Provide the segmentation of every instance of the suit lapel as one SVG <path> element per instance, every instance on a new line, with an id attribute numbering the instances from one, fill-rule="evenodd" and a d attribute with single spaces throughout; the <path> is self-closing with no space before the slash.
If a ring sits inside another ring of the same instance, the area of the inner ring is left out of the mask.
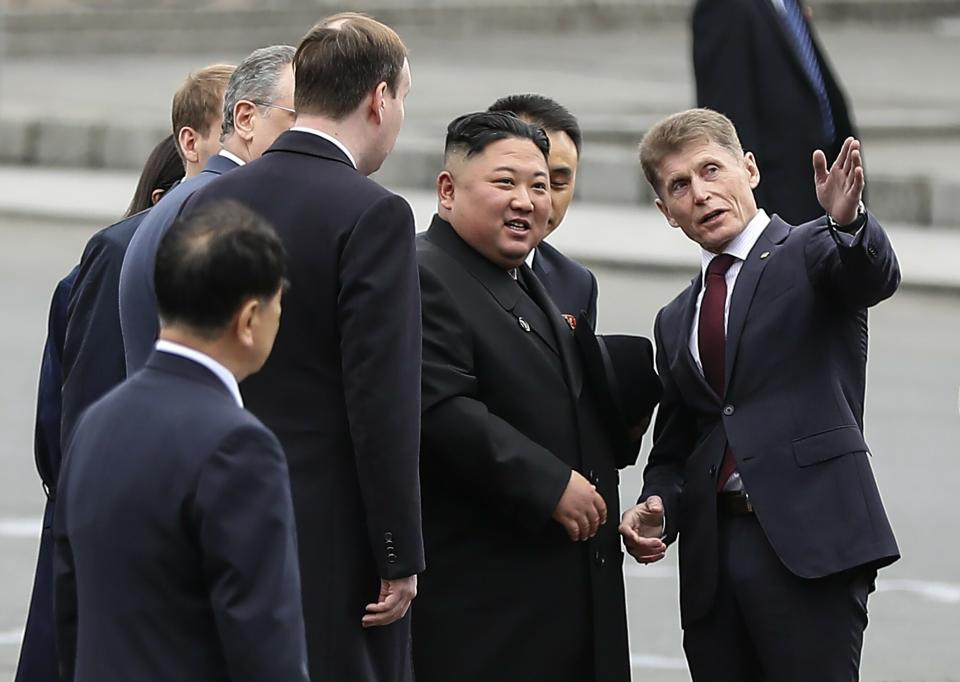
<path id="1" fill-rule="evenodd" d="M 731 380 L 742 331 L 761 276 L 768 264 L 775 258 L 777 246 L 785 240 L 789 233 L 789 227 L 778 216 L 774 216 L 753 247 L 745 260 L 737 277 L 731 299 L 727 323 L 725 356 L 724 361 L 726 387 L 731 386 Z"/>
<path id="2" fill-rule="evenodd" d="M 529 291 L 531 298 L 544 312 L 560 347 L 559 354 L 562 362 L 567 383 L 575 397 L 579 397 L 582 387 L 582 367 L 576 356 L 575 340 L 571 329 L 541 283 L 529 267 L 524 264 L 518 269 Z"/>

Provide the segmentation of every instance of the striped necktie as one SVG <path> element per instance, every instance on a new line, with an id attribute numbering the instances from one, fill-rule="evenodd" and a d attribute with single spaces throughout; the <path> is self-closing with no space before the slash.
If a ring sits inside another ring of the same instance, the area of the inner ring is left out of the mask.
<path id="1" fill-rule="evenodd" d="M 805 20 L 802 14 L 798 0 L 783 0 L 784 10 L 783 16 L 784 23 L 792 37 L 803 67 L 815 90 L 818 100 L 821 113 L 824 132 L 829 143 L 833 143 L 836 136 L 835 126 L 832 112 L 822 73 L 817 59 L 812 40 Z"/>

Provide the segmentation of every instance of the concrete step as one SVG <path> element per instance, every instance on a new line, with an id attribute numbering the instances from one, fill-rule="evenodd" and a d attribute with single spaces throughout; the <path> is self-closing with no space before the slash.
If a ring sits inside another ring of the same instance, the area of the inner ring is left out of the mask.
<path id="1" fill-rule="evenodd" d="M 699 263 L 699 251 L 679 230 L 670 228 L 657 210 L 648 204 L 643 207 L 575 201 L 562 227 L 550 237 L 552 244 L 585 263 L 631 269 L 672 271 L 695 274 Z M 127 204 L 137 181 L 137 173 L 40 167 L 0 166 L 0 218 L 34 219 L 39 222 L 58 221 L 83 224 L 88 227 L 105 226 L 117 220 Z M 902 224 L 875 211 L 883 222 L 897 251 L 905 286 L 960 296 L 960 268 L 956 268 L 954 255 L 960 250 L 960 230 Z M 419 231 L 426 228 L 436 208 L 436 197 L 432 191 L 408 188 L 403 182 L 386 183 L 408 200 L 413 208 Z"/>
<path id="2" fill-rule="evenodd" d="M 27 1 L 6 14 L 6 50 L 9 55 L 65 54 L 119 52 L 171 52 L 224 49 L 251 40 L 259 45 L 291 40 L 290 35 L 301 35 L 320 18 L 346 8 L 343 2 L 317 0 L 308 5 L 292 0 L 275 0 L 266 4 L 256 0 L 177 1 L 157 3 L 139 0 L 112 3 L 85 3 L 81 11 L 76 2 Z M 546 33 L 561 31 L 606 29 L 686 22 L 694 0 L 487 0 L 479 3 L 468 0 L 374 0 L 362 6 L 363 11 L 398 28 L 415 27 L 453 33 L 512 30 Z M 932 21 L 946 17 L 960 17 L 960 0 L 809 0 L 819 23 L 892 23 Z"/>

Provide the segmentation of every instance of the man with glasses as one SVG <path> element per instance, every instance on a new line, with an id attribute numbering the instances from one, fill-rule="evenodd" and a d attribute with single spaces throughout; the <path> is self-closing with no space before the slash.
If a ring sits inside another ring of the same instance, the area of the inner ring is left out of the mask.
<path id="1" fill-rule="evenodd" d="M 256 50 L 238 65 L 227 85 L 223 106 L 223 119 L 219 153 L 211 157 L 203 171 L 193 179 L 183 183 L 168 194 L 161 208 L 153 212 L 143 223 L 131 242 L 124 260 L 120 276 L 120 318 L 127 372 L 131 373 L 143 365 L 151 351 L 159 329 L 153 282 L 154 261 L 159 243 L 176 218 L 187 199 L 200 188 L 223 174 L 259 157 L 293 122 L 293 80 L 292 63 L 295 50 L 292 46 L 278 45 Z"/>

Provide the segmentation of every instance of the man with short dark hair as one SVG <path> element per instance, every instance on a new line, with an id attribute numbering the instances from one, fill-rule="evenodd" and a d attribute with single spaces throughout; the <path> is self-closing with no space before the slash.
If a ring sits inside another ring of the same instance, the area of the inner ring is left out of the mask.
<path id="1" fill-rule="evenodd" d="M 416 576 L 424 567 L 420 519 L 419 478 L 420 319 L 412 211 L 406 201 L 369 179 L 393 147 L 404 118 L 404 101 L 411 84 L 405 46 L 392 29 L 365 16 L 348 13 L 328 18 L 307 32 L 294 58 L 296 123 L 255 163 L 231 173 L 197 193 L 184 211 L 221 199 L 236 199 L 266 217 L 276 228 L 290 256 L 290 290 L 275 351 L 263 371 L 243 384 L 244 400 L 277 435 L 287 451 L 298 529 L 305 618 L 312 678 L 354 682 L 402 682 L 411 680 L 409 606 L 416 593 Z"/>
<path id="2" fill-rule="evenodd" d="M 531 252 L 526 261 L 543 284 L 561 312 L 574 319 L 583 311 L 594 330 L 597 325 L 597 281 L 592 272 L 581 264 L 563 254 L 545 240 L 561 223 L 574 196 L 577 169 L 582 145 L 582 134 L 576 118 L 565 108 L 552 99 L 537 94 L 520 94 L 500 98 L 487 111 L 511 111 L 525 121 L 541 127 L 546 131 L 550 141 L 549 169 L 552 210 L 544 240 Z"/>
<path id="3" fill-rule="evenodd" d="M 795 227 L 757 207 L 753 193 L 761 178 L 754 154 L 743 151 L 731 120 L 713 110 L 693 109 L 669 116 L 650 129 L 641 144 L 641 164 L 667 222 L 701 247 L 702 267 L 689 286 L 659 312 L 655 326 L 658 368 L 664 389 L 639 503 L 624 514 L 621 529 L 629 552 L 642 563 L 658 562 L 679 535 L 680 601 L 685 653 L 695 682 L 809 682 L 851 682 L 857 679 L 870 590 L 878 568 L 896 561 L 900 555 L 874 479 L 863 433 L 868 308 L 893 295 L 901 280 L 896 255 L 882 227 L 861 203 L 864 180 L 859 141 L 848 137 L 830 170 L 822 150 L 814 153 L 812 180 L 826 218 Z"/>
<path id="4" fill-rule="evenodd" d="M 131 373 L 142 366 L 151 351 L 158 332 L 157 310 L 153 286 L 153 268 L 158 245 L 188 198 L 199 188 L 228 172 L 258 157 L 285 130 L 292 124 L 293 82 L 291 67 L 294 51 L 291 46 L 276 45 L 255 50 L 239 64 L 230 77 L 221 106 L 223 135 L 219 136 L 219 151 L 210 157 L 202 172 L 169 192 L 160 210 L 152 212 L 143 222 L 127 249 L 120 274 L 119 307 L 127 373 Z"/>
<path id="5" fill-rule="evenodd" d="M 524 260 L 545 233 L 552 209 L 548 165 L 549 142 L 545 131 L 505 112 L 482 112 L 457 118 L 448 128 L 444 167 L 437 180 L 439 210 L 428 231 L 417 238 L 423 312 L 422 480 L 425 546 L 430 563 L 422 578 L 414 618 L 414 654 L 417 682 L 527 682 L 531 680 L 626 682 L 630 677 L 620 542 L 615 526 L 605 521 L 618 513 L 618 463 L 613 441 L 571 329 Z"/>
<path id="6" fill-rule="evenodd" d="M 238 204 L 220 204 L 173 226 L 159 246 L 156 269 L 157 297 L 162 321 L 161 337 L 145 367 L 85 412 L 67 449 L 55 522 L 55 611 L 63 680 L 81 682 L 106 682 L 126 680 L 308 680 L 293 513 L 285 457 L 275 436 L 243 407 L 237 383 L 260 369 L 268 356 L 279 325 L 284 266 L 283 246 L 263 220 Z"/>

